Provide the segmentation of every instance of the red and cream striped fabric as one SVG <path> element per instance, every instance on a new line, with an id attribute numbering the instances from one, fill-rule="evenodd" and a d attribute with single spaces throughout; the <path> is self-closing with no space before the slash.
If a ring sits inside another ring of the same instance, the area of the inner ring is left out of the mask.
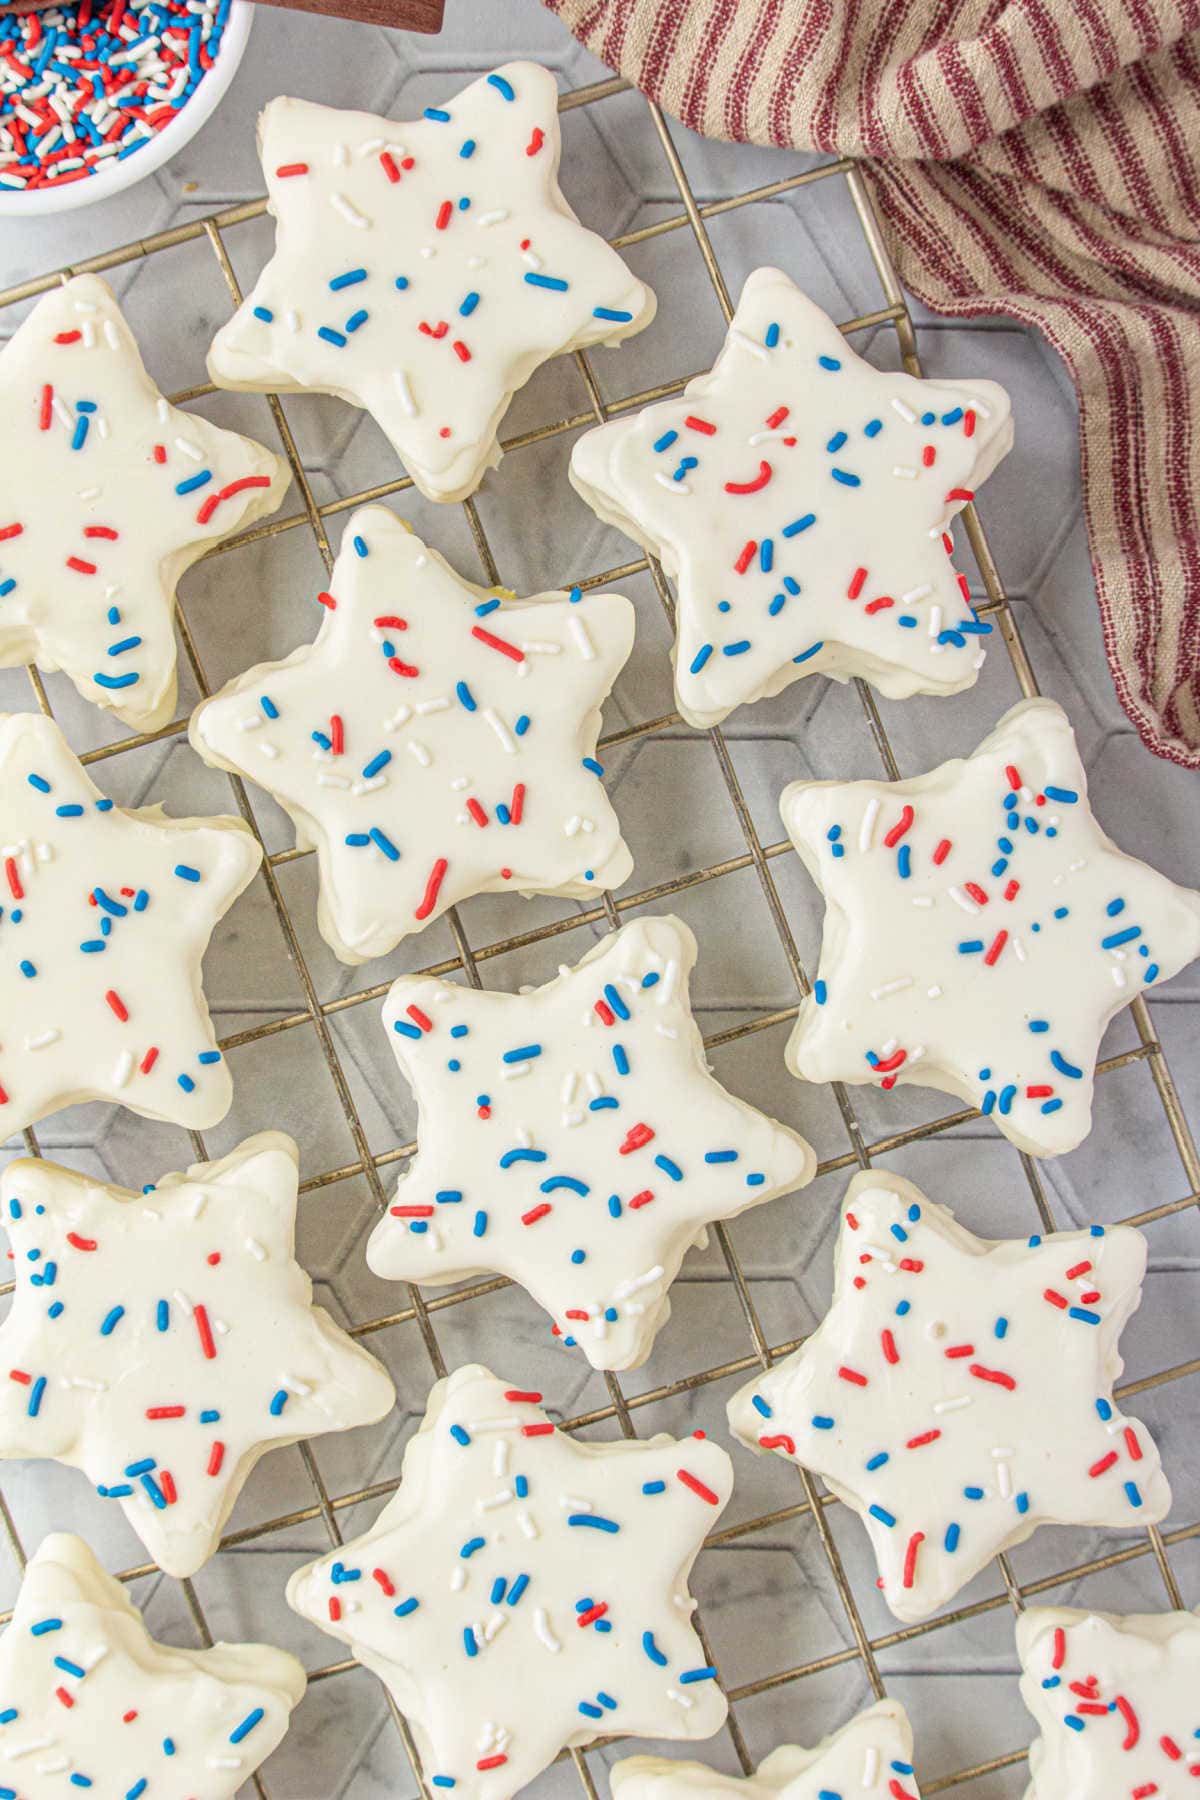
<path id="1" fill-rule="evenodd" d="M 591 51 L 704 135 L 862 156 L 904 282 L 930 308 L 957 317 L 996 312 L 1038 327 L 1065 362 L 1079 391 L 1085 511 L 1108 655 L 1120 701 L 1151 750 L 1185 766 L 1200 767 L 1200 516 L 1200 0 L 545 0 Z"/>

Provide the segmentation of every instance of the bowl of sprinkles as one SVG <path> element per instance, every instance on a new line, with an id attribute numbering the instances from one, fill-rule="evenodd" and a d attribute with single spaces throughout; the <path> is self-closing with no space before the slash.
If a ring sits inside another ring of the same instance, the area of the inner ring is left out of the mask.
<path id="1" fill-rule="evenodd" d="M 0 215 L 19 216 L 69 210 L 118 193 L 162 165 L 200 130 L 227 89 L 244 53 L 252 19 L 250 0 L 71 0 L 66 4 L 0 14 Z"/>

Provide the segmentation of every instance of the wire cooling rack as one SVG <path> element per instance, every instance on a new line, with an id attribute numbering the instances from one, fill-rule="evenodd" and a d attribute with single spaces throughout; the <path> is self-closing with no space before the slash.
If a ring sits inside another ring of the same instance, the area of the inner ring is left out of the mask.
<path id="1" fill-rule="evenodd" d="M 746 1773 L 753 1767 L 738 1709 L 759 1695 L 852 1665 L 876 1698 L 886 1691 L 879 1664 L 885 1652 L 1122 1565 L 1150 1557 L 1162 1581 L 1158 1606 L 1184 1605 L 1170 1551 L 1200 1536 L 1200 1521 L 1121 1536 L 1119 1548 L 1020 1583 L 1007 1557 L 999 1560 L 1003 1591 L 921 1623 L 870 1634 L 832 1527 L 838 1503 L 804 1471 L 796 1471 L 800 1490 L 794 1501 L 713 1531 L 709 1547 L 744 1543 L 795 1520 L 811 1521 L 845 1618 L 849 1641 L 831 1652 L 729 1686 L 731 1748 Z M 904 368 L 920 374 L 914 328 L 859 168 L 841 158 L 703 205 L 697 199 L 663 115 L 647 101 L 649 122 L 678 193 L 679 209 L 611 239 L 618 250 L 675 234 L 691 239 L 726 322 L 734 309 L 707 227 L 715 217 L 822 182 L 845 182 L 882 290 L 884 305 L 839 323 L 846 336 L 885 326 L 894 331 Z M 745 845 L 740 852 L 498 941 L 471 945 L 457 911 L 448 916 L 455 951 L 421 972 L 460 975 L 477 986 L 486 961 L 581 927 L 616 927 L 626 912 L 749 871 L 770 914 L 798 998 L 810 990 L 778 888 L 774 864 L 794 854 L 788 840 L 763 842 L 725 737 L 719 728 L 692 736 L 707 737 Z M 291 848 L 266 856 L 261 875 L 303 993 L 304 1007 L 223 1038 L 225 1052 L 304 1027 L 313 1030 L 354 1146 L 355 1159 L 303 1180 L 301 1194 L 311 1194 L 353 1177 L 364 1178 L 379 1209 L 385 1206 L 383 1170 L 413 1153 L 413 1142 L 373 1154 L 333 1028 L 335 1014 L 379 1000 L 387 981 L 322 1001 L 283 892 L 278 871 L 303 853 Z M 572 1431 L 607 1424 L 632 1437 L 642 1409 L 768 1365 L 803 1340 L 771 1343 L 728 1229 L 718 1224 L 714 1236 L 746 1328 L 745 1353 L 629 1394 L 615 1375 L 605 1375 L 608 1401 L 564 1422 Z M 1114 1071 L 1137 1065 L 1152 1082 L 1182 1170 L 1182 1192 L 1128 1216 L 1126 1223 L 1145 1226 L 1200 1203 L 1200 1156 L 1143 998 L 1130 1008 L 1136 1043 L 1101 1062 L 1097 1106 L 1105 1107 Z M 110 271 L 194 241 L 208 243 L 235 306 L 242 297 L 226 239 L 266 210 L 258 199 L 188 222 L 0 293 L 0 310 L 29 300 L 72 273 Z M 335 515 L 412 489 L 403 476 L 319 505 L 280 398 L 268 401 L 302 504 L 297 512 L 258 524 L 210 553 L 223 556 L 283 532 L 309 531 L 328 570 L 334 561 L 326 526 Z M 223 1550 L 314 1522 L 338 1546 L 346 1510 L 385 1499 L 398 1484 L 395 1478 L 332 1494 L 308 1444 L 298 1447 L 312 1490 L 312 1503 L 225 1536 Z M 968 1108 L 872 1140 L 846 1090 L 834 1088 L 846 1148 L 821 1162 L 819 1174 L 850 1171 L 975 1118 Z M 446 1372 L 436 1322 L 448 1310 L 508 1286 L 494 1278 L 427 1296 L 412 1286 L 405 1306 L 351 1326 L 360 1342 L 399 1324 L 416 1326 L 433 1374 Z M 961 517 L 985 595 L 978 607 L 1005 646 L 1022 695 L 1038 693 L 1035 675 L 974 508 Z M 607 403 L 585 353 L 575 356 L 589 408 L 504 440 L 510 452 L 624 414 L 683 388 L 682 378 Z M 925 1796 L 962 1787 L 982 1796 L 988 1777 L 1023 1760 L 1025 1744 L 921 1783 Z M 570 582 L 588 588 L 615 584 L 646 571 L 669 619 L 674 599 L 657 563 L 641 557 Z M 854 683 L 866 726 L 887 778 L 901 774 L 874 696 L 862 682 Z M 83 762 L 96 765 L 187 731 L 183 716 L 155 733 L 129 736 L 83 753 Z M 796 1003 L 758 1014 L 706 1038 L 710 1050 L 789 1022 Z M 1043 1175 L 1034 1161 L 1016 1151 L 1039 1230 L 1057 1227 Z M 622 728 L 600 741 L 609 750 L 663 733 L 688 731 L 675 713 Z M 560 111 L 597 107 L 629 90 L 622 80 L 609 78 L 561 96 Z M 1155 1372 L 1118 1390 L 1125 1399 L 1200 1372 L 1200 1357 Z M 492 584 L 501 580 L 475 501 L 462 502 L 477 552 Z M 183 607 L 177 616 L 185 654 L 200 694 L 211 690 Z M 200 1642 L 213 1642 L 208 1622 L 192 1581 L 180 1583 Z M 349 1659 L 309 1669 L 309 1685 L 342 1679 L 357 1665 Z M 0 1515 L 18 1566 L 25 1554 L 9 1503 L 0 1490 Z M 590 1752 L 571 1754 L 589 1800 L 597 1800 Z M 270 1764 L 252 1782 L 261 1800 L 283 1800 L 284 1790 L 271 1787 Z M 238 810 L 263 841 L 240 780 L 230 779 Z M 420 1766 L 404 1719 L 390 1708 L 419 1784 Z M 32 666 L 27 672 L 37 707 L 52 713 L 45 686 Z M 185 405 L 215 391 L 203 383 L 171 396 Z M 122 1582 L 154 1573 L 152 1564 L 123 1569 Z M 700 1614 L 696 1617 L 708 1658 L 717 1662 Z M 208 1155 L 201 1135 L 192 1133 L 196 1157 Z M 25 1132 L 27 1150 L 41 1154 L 34 1131 Z M 769 1655 L 770 1633 L 764 1633 L 758 1656 Z"/>

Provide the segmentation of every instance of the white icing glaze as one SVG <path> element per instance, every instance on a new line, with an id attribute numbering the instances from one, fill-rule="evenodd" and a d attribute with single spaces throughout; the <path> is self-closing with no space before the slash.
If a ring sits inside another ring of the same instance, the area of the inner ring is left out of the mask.
<path id="1" fill-rule="evenodd" d="M 0 1018 L 0 1129 L 13 1134 L 59 1108 L 83 1100 L 115 1100 L 141 1115 L 203 1130 L 223 1118 L 232 1099 L 229 1071 L 217 1048 L 201 985 L 201 960 L 213 928 L 260 866 L 261 850 L 245 823 L 235 817 L 168 818 L 157 805 L 126 812 L 101 795 L 53 722 L 36 714 L 0 714 Z"/>
<path id="2" fill-rule="evenodd" d="M 602 784 L 582 760 L 593 759 L 601 722 L 600 707 L 633 646 L 634 608 L 618 594 L 504 600 L 465 581 L 385 508 L 368 506 L 352 515 L 331 579 L 332 593 L 316 640 L 280 662 L 253 667 L 195 710 L 190 727 L 191 743 L 207 762 L 245 775 L 275 797 L 294 820 L 299 847 L 316 847 L 321 875 L 318 921 L 322 935 L 342 960 L 353 964 L 381 955 L 466 896 L 508 889 L 583 898 L 623 882 L 633 866 Z"/>
<path id="3" fill-rule="evenodd" d="M 260 118 L 259 140 L 272 214 L 278 223 L 276 252 L 238 312 L 214 339 L 208 362 L 213 381 L 230 388 L 326 391 L 371 412 L 422 492 L 437 502 L 464 498 L 501 456 L 495 437 L 511 397 L 549 357 L 599 343 L 613 344 L 645 327 L 654 316 L 655 300 L 605 241 L 581 225 L 557 186 L 560 145 L 555 79 L 535 63 L 515 62 L 476 81 L 416 121 L 399 122 L 282 97 L 271 102 Z"/>
<path id="4" fill-rule="evenodd" d="M 27 1568 L 13 1618 L 0 1641 L 0 1790 L 27 1800 L 57 1800 L 88 1790 L 100 1800 L 169 1800 L 169 1796 L 194 1796 L 196 1800 L 230 1800 L 284 1737 L 290 1712 L 305 1691 L 305 1672 L 293 1656 L 261 1644 L 223 1644 L 200 1650 L 171 1648 L 152 1639 L 122 1586 L 105 1573 L 81 1538 L 59 1533 L 45 1538 Z"/>
<path id="5" fill-rule="evenodd" d="M 311 1303 L 312 1282 L 293 1257 L 299 1155 L 292 1140 L 279 1132 L 253 1136 L 224 1158 L 167 1176 L 141 1196 L 49 1163 L 25 1158 L 9 1164 L 0 1183 L 0 1207 L 16 1260 L 16 1299 L 0 1331 L 0 1456 L 53 1458 L 83 1470 L 104 1498 L 117 1501 L 154 1560 L 170 1575 L 189 1577 L 207 1560 L 253 1466 L 267 1450 L 314 1435 L 376 1421 L 390 1411 L 395 1393 L 386 1371 Z"/>
<path id="6" fill-rule="evenodd" d="M 1189 1612 L 1118 1616 L 1057 1608 L 1029 1608 L 1019 1616 L 1015 1633 L 1022 1666 L 1021 1695 L 1042 1733 L 1029 1748 L 1031 1782 L 1025 1800 L 1129 1800 L 1130 1795 L 1161 1800 L 1194 1800 L 1199 1762 L 1200 1618 Z"/>
<path id="7" fill-rule="evenodd" d="M 975 619 L 965 585 L 948 560 L 950 522 L 1012 445 L 1010 402 L 1005 390 L 988 381 L 936 382 L 873 368 L 856 354 L 830 319 L 778 269 L 762 268 L 750 274 L 717 365 L 688 384 L 682 395 L 591 430 L 576 442 L 570 462 L 570 481 L 595 512 L 657 556 L 678 587 L 675 692 L 681 714 L 697 728 L 716 724 L 740 704 L 774 694 L 805 675 L 863 676 L 889 697 L 953 693 L 974 684 L 990 624 Z"/>
<path id="8" fill-rule="evenodd" d="M 869 1531 L 887 1604 L 902 1621 L 922 1620 L 944 1605 L 997 1554 L 1027 1539 L 1043 1523 L 1140 1528 L 1165 1516 L 1171 1497 L 1155 1446 L 1144 1426 L 1123 1416 L 1112 1404 L 1112 1388 L 1122 1369 L 1118 1339 L 1140 1298 L 1147 1243 L 1128 1226 L 997 1242 L 977 1238 L 903 1177 L 875 1168 L 856 1175 L 844 1196 L 831 1310 L 800 1349 L 739 1391 L 728 1406 L 731 1428 L 753 1450 L 776 1450 L 821 1475 L 830 1489 L 857 1512 Z"/>
<path id="9" fill-rule="evenodd" d="M 740 1779 L 725 1775 L 702 1763 L 638 1755 L 616 1762 L 610 1776 L 614 1800 L 788 1800 L 920 1800 L 912 1769 L 912 1734 L 907 1715 L 897 1700 L 885 1699 L 864 1710 L 810 1750 L 794 1744 L 780 1745 L 765 1758 L 752 1776 Z"/>
<path id="10" fill-rule="evenodd" d="M 44 671 L 63 669 L 83 696 L 139 731 L 154 731 L 172 719 L 176 698 L 175 588 L 180 575 L 209 548 L 279 505 L 288 484 L 287 464 L 262 445 L 168 405 L 143 366 L 136 343 L 107 284 L 91 275 L 77 277 L 43 296 L 0 354 L 0 404 L 5 422 L 0 466 L 0 665 L 35 661 Z"/>
<path id="11" fill-rule="evenodd" d="M 1086 776 L 1066 714 L 1052 701 L 1036 698 L 1011 708 L 973 754 L 906 781 L 795 782 L 781 795 L 782 820 L 826 902 L 819 980 L 803 1003 L 786 1055 L 792 1072 L 809 1081 L 911 1082 L 940 1089 L 984 1111 L 1012 1142 L 1034 1155 L 1056 1155 L 1078 1146 L 1090 1128 L 1094 1069 L 1107 1021 L 1153 983 L 1169 978 L 1200 953 L 1200 897 L 1122 852 L 1101 831 L 1088 805 Z"/>
<path id="12" fill-rule="evenodd" d="M 553 1317 L 557 1331 L 603 1370 L 640 1366 L 670 1311 L 668 1291 L 686 1252 L 709 1225 L 806 1183 L 815 1171 L 815 1155 L 805 1140 L 726 1092 L 710 1074 L 687 994 L 697 946 L 688 927 L 673 917 L 645 917 L 601 940 L 578 965 L 536 991 L 519 995 L 478 991 L 435 979 L 400 978 L 382 1009 L 398 1062 L 415 1091 L 420 1114 L 418 1154 L 400 1179 L 392 1208 L 371 1236 L 367 1259 L 375 1274 L 439 1285 L 494 1270 L 519 1281 Z"/>
<path id="13" fill-rule="evenodd" d="M 645 1441 L 579 1442 L 550 1427 L 535 1395 L 523 1395 L 480 1366 L 466 1366 L 433 1386 L 423 1424 L 406 1447 L 401 1486 L 368 1533 L 293 1574 L 286 1593 L 292 1608 L 349 1646 L 353 1655 L 383 1680 L 414 1733 L 427 1781 L 466 1800 L 506 1800 L 548 1766 L 562 1747 L 583 1745 L 608 1732 L 691 1739 L 712 1735 L 728 1711 L 691 1623 L 687 1580 L 695 1555 L 731 1493 L 732 1473 L 728 1455 L 714 1443 L 659 1435 Z"/>

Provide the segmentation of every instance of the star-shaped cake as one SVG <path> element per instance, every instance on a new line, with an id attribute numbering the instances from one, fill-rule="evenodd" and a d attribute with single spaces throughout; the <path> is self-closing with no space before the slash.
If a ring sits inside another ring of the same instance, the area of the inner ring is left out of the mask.
<path id="1" fill-rule="evenodd" d="M 597 944 L 579 964 L 539 989 L 518 995 L 477 991 L 433 978 L 402 978 L 393 985 L 382 1012 L 400 1067 L 415 1091 L 420 1115 L 418 1153 L 399 1182 L 394 1202 L 370 1239 L 368 1261 L 377 1275 L 439 1285 L 494 1270 L 519 1281 L 553 1317 L 555 1330 L 603 1370 L 640 1366 L 671 1309 L 667 1292 L 689 1247 L 704 1238 L 705 1226 L 805 1184 L 815 1171 L 815 1155 L 805 1140 L 725 1091 L 710 1073 L 687 993 L 697 945 L 687 925 L 670 916 L 639 918 Z"/>
<path id="2" fill-rule="evenodd" d="M 594 759 L 604 701 L 633 646 L 634 608 L 619 594 L 543 595 L 517 602 L 465 582 L 385 507 L 365 507 L 352 515 L 333 573 L 318 637 L 281 662 L 253 667 L 196 709 L 189 728 L 193 746 L 206 761 L 256 781 L 285 808 L 295 823 L 298 847 L 317 849 L 321 878 L 318 922 L 322 935 L 342 961 L 355 964 L 383 954 L 469 895 L 508 889 L 581 898 L 621 885 L 633 866 Z"/>
<path id="3" fill-rule="evenodd" d="M 988 381 L 937 382 L 873 368 L 851 349 L 833 323 L 781 270 L 763 267 L 749 276 L 718 362 L 675 397 L 591 430 L 577 441 L 570 462 L 570 480 L 593 510 L 658 558 L 677 585 L 676 693 L 679 710 L 693 726 L 710 727 L 745 702 L 776 694 L 803 675 L 862 676 L 889 697 L 956 692 L 975 683 L 990 625 L 975 618 L 965 580 L 951 564 L 950 524 L 1012 444 L 1010 401 L 1003 389 Z"/>
<path id="4" fill-rule="evenodd" d="M 0 1457 L 51 1457 L 85 1471 L 102 1500 L 116 1501 L 160 1568 L 180 1578 L 193 1574 L 210 1556 L 247 1477 L 266 1450 L 321 1433 L 374 1422 L 390 1411 L 395 1393 L 385 1370 L 312 1304 L 312 1284 L 293 1256 L 299 1156 L 290 1137 L 270 1131 L 247 1140 L 225 1158 L 168 1176 L 140 1196 L 36 1159 L 10 1162 L 0 1183 L 0 1208 L 16 1264 L 16 1299 L 0 1330 Z"/>
<path id="5" fill-rule="evenodd" d="M 1200 897 L 1125 854 L 1103 833 L 1088 804 L 1086 776 L 1067 717 L 1055 702 L 1037 698 L 1013 706 L 969 758 L 950 761 L 922 776 L 902 781 L 796 781 L 781 795 L 782 820 L 826 903 L 819 976 L 801 1008 L 786 1056 L 793 1073 L 813 1082 L 913 1083 L 939 1089 L 981 1109 L 1014 1144 L 1036 1156 L 1074 1149 L 1089 1132 L 1095 1063 L 1104 1029 L 1117 1011 L 1200 955 Z"/>
<path id="6" fill-rule="evenodd" d="M 501 458 L 496 435 L 510 399 L 545 360 L 577 348 L 616 343 L 650 324 L 656 300 L 605 240 L 582 226 L 557 186 L 560 143 L 555 79 L 539 65 L 517 61 L 476 80 L 454 97 L 405 122 L 278 97 L 259 119 L 259 144 L 277 236 L 275 253 L 234 318 L 217 334 L 208 357 L 213 381 L 234 389 L 329 392 L 370 412 L 393 445 L 416 485 L 433 501 L 461 500 Z"/>
<path id="7" fill-rule="evenodd" d="M 122 1586 L 104 1571 L 80 1538 L 56 1533 L 45 1538 L 28 1565 L 12 1619 L 0 1639 L 0 1792 L 14 1800 L 61 1800 L 88 1792 L 100 1800 L 231 1800 L 282 1739 L 307 1683 L 295 1657 L 263 1644 L 224 1644 L 201 1650 L 171 1648 L 152 1639 Z"/>
<path id="8" fill-rule="evenodd" d="M 830 1311 L 802 1347 L 738 1392 L 728 1406 L 731 1428 L 751 1449 L 776 1452 L 820 1474 L 831 1491 L 858 1513 L 869 1532 L 887 1605 L 903 1621 L 924 1619 L 946 1603 L 997 1554 L 1026 1540 L 1041 1523 L 1138 1528 L 1164 1517 L 1171 1499 L 1156 1449 L 1144 1426 L 1123 1416 L 1113 1403 L 1113 1383 L 1122 1373 L 1118 1336 L 1139 1303 L 1147 1247 L 1141 1234 L 1127 1226 L 996 1242 L 977 1238 L 901 1176 L 873 1168 L 854 1177 L 844 1198 Z"/>
<path id="9" fill-rule="evenodd" d="M 172 719 L 176 700 L 175 589 L 180 575 L 207 550 L 279 505 L 288 484 L 287 464 L 262 445 L 169 405 L 143 366 L 136 343 L 107 284 L 91 275 L 75 277 L 42 298 L 0 354 L 0 665 L 35 662 L 46 671 L 63 669 L 82 695 L 138 731 L 154 731 Z"/>
<path id="10" fill-rule="evenodd" d="M 558 1431 L 540 1407 L 541 1395 L 514 1389 L 484 1368 L 467 1365 L 434 1386 L 423 1423 L 406 1448 L 400 1487 L 368 1533 L 293 1574 L 286 1593 L 293 1609 L 340 1640 L 383 1681 L 412 1728 L 430 1788 L 472 1800 L 505 1800 L 547 1768 L 560 1750 L 611 1733 L 694 1739 L 712 1735 L 728 1709 L 690 1620 L 689 1569 L 729 1497 L 733 1477 L 727 1453 L 708 1441 L 657 1436 L 645 1441 L 579 1442 Z"/>
<path id="11" fill-rule="evenodd" d="M 887 1698 L 864 1710 L 812 1749 L 790 1744 L 782 1745 L 769 1754 L 750 1778 L 729 1777 L 702 1763 L 638 1755 L 621 1760 L 612 1767 L 610 1779 L 614 1800 L 729 1800 L 920 1800 L 913 1774 L 911 1727 L 902 1705 Z"/>
<path id="12" fill-rule="evenodd" d="M 98 791 L 53 722 L 39 714 L 0 714 L 0 1126 L 7 1137 L 66 1105 L 85 1100 L 114 1100 L 144 1116 L 202 1130 L 223 1119 L 231 1101 L 230 1073 L 218 1049 L 202 991 L 201 961 L 212 931 L 260 866 L 262 851 L 245 822 L 235 817 L 171 818 L 156 805 L 126 812 Z"/>
<path id="13" fill-rule="evenodd" d="M 1018 1617 L 1016 1636 L 1022 1667 L 1021 1696 L 1042 1732 L 1029 1749 L 1030 1783 L 1025 1800 L 1165 1800 L 1194 1800 L 1200 1763 L 1200 1616 L 1187 1612 L 1117 1616 L 1060 1608 L 1029 1608 Z"/>

